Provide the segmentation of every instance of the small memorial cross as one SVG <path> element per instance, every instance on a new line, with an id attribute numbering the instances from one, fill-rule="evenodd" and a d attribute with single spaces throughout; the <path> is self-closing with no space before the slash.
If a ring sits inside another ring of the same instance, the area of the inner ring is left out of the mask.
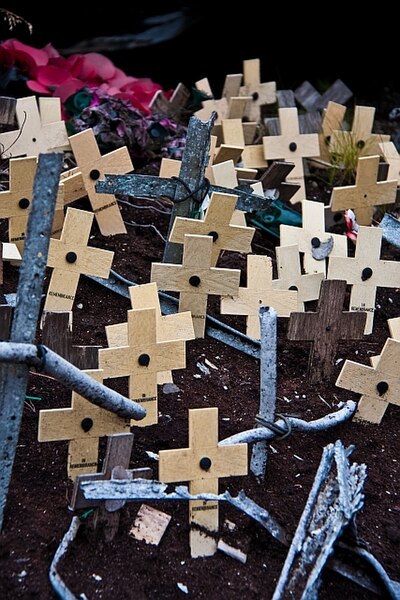
<path id="1" fill-rule="evenodd" d="M 331 135 L 331 147 L 332 151 L 338 153 L 339 155 L 344 154 L 346 148 L 349 147 L 356 149 L 359 153 L 359 157 L 379 154 L 379 144 L 390 141 L 390 135 L 372 133 L 373 124 L 376 110 L 375 107 L 363 106 L 356 105 L 355 108 L 351 131 L 347 131 L 343 129 L 333 131 Z"/>

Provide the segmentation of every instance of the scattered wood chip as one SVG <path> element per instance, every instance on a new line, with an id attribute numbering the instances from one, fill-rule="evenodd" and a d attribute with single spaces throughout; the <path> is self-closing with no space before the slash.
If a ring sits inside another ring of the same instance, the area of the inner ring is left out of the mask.
<path id="1" fill-rule="evenodd" d="M 134 523 L 129 533 L 138 540 L 143 540 L 149 544 L 158 545 L 162 538 L 171 519 L 171 516 L 145 504 L 142 504 L 138 512 Z"/>
<path id="2" fill-rule="evenodd" d="M 217 548 L 229 556 L 245 564 L 247 560 L 247 555 L 238 549 L 231 546 L 227 544 L 221 539 L 218 543 Z"/>

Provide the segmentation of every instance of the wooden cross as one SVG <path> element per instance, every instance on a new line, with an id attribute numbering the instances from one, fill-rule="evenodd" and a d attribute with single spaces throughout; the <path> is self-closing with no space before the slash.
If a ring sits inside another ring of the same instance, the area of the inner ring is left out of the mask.
<path id="1" fill-rule="evenodd" d="M 393 142 L 389 141 L 387 142 L 379 143 L 380 152 L 389 166 L 389 169 L 387 179 L 397 180 L 397 185 L 400 186 L 400 155 L 396 147 Z"/>
<path id="2" fill-rule="evenodd" d="M 272 285 L 273 289 L 280 289 L 297 291 L 297 311 L 304 312 L 305 308 L 305 302 L 316 300 L 319 296 L 321 283 L 324 279 L 324 273 L 302 274 L 299 249 L 297 245 L 275 247 L 277 263 L 277 269 L 278 279 L 272 280 Z"/>
<path id="3" fill-rule="evenodd" d="M 331 148 L 332 152 L 336 152 L 340 155 L 344 154 L 346 148 L 353 148 L 357 151 L 359 156 L 367 156 L 379 154 L 379 143 L 390 141 L 390 135 L 378 134 L 372 133 L 375 111 L 375 107 L 359 106 L 355 106 L 354 114 L 351 131 L 347 131 L 340 129 L 332 132 L 331 137 Z"/>
<path id="4" fill-rule="evenodd" d="M 325 231 L 325 212 L 323 203 L 314 201 L 304 200 L 302 204 L 302 227 L 296 227 L 280 224 L 280 242 L 281 246 L 298 245 L 300 253 L 303 253 L 303 266 L 305 273 L 321 273 L 326 274 L 326 259 L 318 260 L 313 257 L 312 249 L 320 247 L 324 243 L 332 237 L 333 247 L 330 253 L 329 258 L 336 256 L 347 257 L 347 239 L 345 235 L 331 234 Z"/>
<path id="5" fill-rule="evenodd" d="M 72 328 L 73 316 L 72 311 L 59 311 L 57 312 L 47 312 L 43 315 L 42 326 L 42 335 L 41 339 L 42 343 L 67 360 L 81 370 L 88 369 L 98 369 L 98 351 L 102 346 L 92 346 L 74 345 Z"/>
<path id="6" fill-rule="evenodd" d="M 336 382 L 336 386 L 341 387 L 362 394 L 354 418 L 373 423 L 380 423 L 389 404 L 400 405 L 400 341 L 388 338 L 385 344 L 377 364 L 373 367 L 346 360 Z"/>
<path id="7" fill-rule="evenodd" d="M 260 110 L 263 105 L 270 104 L 274 104 L 276 101 L 276 82 L 269 82 L 261 83 L 260 66 L 260 59 L 256 58 L 257 59 L 243 60 L 243 68 L 244 84 L 240 89 L 240 94 L 246 96 L 251 96 L 252 100 L 248 105 L 248 109 L 246 112 L 246 116 L 252 121 L 260 122 L 261 118 Z"/>
<path id="8" fill-rule="evenodd" d="M 190 481 L 189 490 L 191 494 L 210 493 L 218 494 L 218 478 L 245 475 L 248 471 L 248 459 L 247 444 L 240 444 L 218 447 L 218 408 L 189 409 L 189 448 L 159 451 L 159 480 L 165 483 Z M 218 530 L 218 503 L 213 501 L 189 501 L 189 515 L 190 523 L 214 532 Z M 191 557 L 212 556 L 216 551 L 216 541 L 198 530 L 192 528 L 190 534 Z"/>
<path id="9" fill-rule="evenodd" d="M 211 236 L 185 234 L 182 265 L 159 263 L 152 263 L 151 272 L 151 281 L 156 281 L 159 289 L 179 292 L 179 312 L 190 310 L 192 314 L 195 338 L 204 337 L 208 295 L 237 296 L 239 288 L 240 270 L 236 269 L 224 269 L 211 266 L 213 240 Z"/>
<path id="10" fill-rule="evenodd" d="M 304 180 L 304 173 L 303 158 L 309 157 L 318 156 L 320 152 L 320 147 L 318 134 L 314 133 L 310 134 L 301 134 L 299 128 L 298 113 L 297 108 L 279 108 L 279 116 L 281 135 L 273 136 L 263 136 L 264 157 L 266 160 L 281 159 L 294 163 L 295 167 L 288 178 L 291 182 L 297 183 L 301 186 L 297 193 L 291 198 L 291 203 L 302 202 L 306 196 Z"/>
<path id="11" fill-rule="evenodd" d="M 319 300 L 316 312 L 294 312 L 290 315 L 287 332 L 287 339 L 291 341 L 311 341 L 311 347 L 308 366 L 308 377 L 311 383 L 317 383 L 322 380 L 327 380 L 333 375 L 337 345 L 340 340 L 361 339 L 364 331 L 366 315 L 362 313 L 343 312 L 343 308 L 346 291 L 346 280 L 324 280 L 321 284 Z"/>
<path id="12" fill-rule="evenodd" d="M 187 87 L 183 84 L 179 83 L 170 98 L 167 98 L 162 90 L 158 90 L 153 97 L 149 104 L 150 109 L 155 113 L 169 116 L 176 122 L 185 124 L 185 109 L 191 94 Z"/>
<path id="13" fill-rule="evenodd" d="M 383 230 L 378 227 L 372 227 L 360 226 L 358 231 L 355 255 L 354 257 L 332 257 L 329 262 L 328 273 L 328 279 L 344 279 L 352 286 L 350 298 L 350 310 L 366 312 L 367 317 L 364 334 L 372 333 L 373 328 L 376 292 L 376 287 L 395 288 L 400 288 L 400 262 L 394 261 L 380 260 L 381 246 Z"/>
<path id="14" fill-rule="evenodd" d="M 387 322 L 390 334 L 389 337 L 397 341 L 400 341 L 400 317 L 395 317 L 397 318 L 388 319 Z M 370 363 L 374 368 L 378 365 L 381 355 L 375 355 L 370 357 Z"/>
<path id="15" fill-rule="evenodd" d="M 233 118 L 241 118 L 244 116 L 247 104 L 251 100 L 248 94 L 241 93 L 239 98 L 240 84 L 242 78 L 242 74 L 235 74 L 226 76 L 221 99 L 216 99 L 211 89 L 208 79 L 204 78 L 195 83 L 196 89 L 206 94 L 211 98 L 203 101 L 201 109 L 194 114 L 201 120 L 208 120 L 211 116 L 213 112 L 217 113 L 215 124 L 220 124 L 222 119 Z"/>
<path id="16" fill-rule="evenodd" d="M 75 295 L 81 273 L 82 274 L 108 278 L 114 256 L 114 252 L 96 248 L 91 248 L 87 246 L 94 215 L 88 212 L 68 207 L 60 240 L 50 239 L 47 267 L 53 268 L 47 292 L 44 311 L 71 310 L 75 299 Z"/>
<path id="17" fill-rule="evenodd" d="M 0 153 L 3 158 L 9 158 L 23 156 L 38 156 L 38 154 L 70 149 L 65 123 L 61 116 L 61 103 L 59 98 L 42 97 L 38 99 L 39 107 L 35 96 L 17 99 L 16 113 L 19 129 L 11 131 L 0 133 Z"/>
<path id="18" fill-rule="evenodd" d="M 31 210 L 33 191 L 33 185 L 37 167 L 37 157 L 25 157 L 9 160 L 9 189 L 5 191 L 0 191 L 0 218 L 9 220 L 9 240 L 16 245 L 20 252 L 23 252 L 24 245 L 29 214 Z M 55 212 L 52 229 L 52 237 L 59 237 L 62 227 L 64 219 L 64 192 L 63 185 L 59 184 L 59 190 L 56 202 Z"/>
<path id="19" fill-rule="evenodd" d="M 330 207 L 332 211 L 352 209 L 354 211 L 358 225 L 370 226 L 373 221 L 374 206 L 394 203 L 396 199 L 398 181 L 397 178 L 390 181 L 377 181 L 380 157 L 376 156 L 366 156 L 358 159 L 358 164 L 355 185 L 350 186 L 334 187 L 332 191 L 331 198 Z"/>
<path id="20" fill-rule="evenodd" d="M 151 283 L 134 286 L 130 286 L 128 289 L 130 296 L 132 308 L 140 309 L 153 308 L 156 310 L 157 327 L 159 341 L 166 342 L 172 340 L 190 340 L 195 338 L 193 324 L 190 311 L 166 315 L 162 315 L 157 287 L 157 283 Z M 128 346 L 128 323 L 117 324 L 106 326 L 106 330 L 107 342 L 109 347 Z M 171 371 L 157 372 L 157 384 L 160 385 L 173 382 Z"/>
<path id="21" fill-rule="evenodd" d="M 314 88 L 310 82 L 304 81 L 294 92 L 295 99 L 308 111 L 321 110 L 325 109 L 329 104 L 330 102 L 344 104 L 351 98 L 353 94 L 349 88 L 339 78 L 322 95 Z"/>
<path id="22" fill-rule="evenodd" d="M 155 308 L 132 309 L 128 311 L 128 337 L 126 346 L 115 347 L 99 350 L 99 365 L 104 371 L 104 378 L 129 377 L 129 397 L 139 403 L 145 403 L 147 413 L 144 419 L 139 422 L 135 421 L 131 424 L 142 427 L 158 423 L 157 388 L 157 373 L 178 369 L 186 368 L 185 340 L 161 341 L 158 334 L 157 312 Z"/>
<path id="23" fill-rule="evenodd" d="M 85 399 L 73 391 L 72 396 L 71 407 L 55 409 L 41 410 L 39 414 L 38 441 L 43 442 L 69 440 L 68 453 L 68 475 L 72 480 L 79 474 L 91 473 L 97 470 L 99 438 L 113 433 L 130 432 L 130 419 L 120 417 L 116 414 L 101 408 Z M 102 370 L 84 371 L 98 382 L 103 383 L 104 374 Z"/>
<path id="24" fill-rule="evenodd" d="M 116 198 L 105 194 L 97 193 L 95 187 L 97 181 L 104 177 L 105 173 L 124 174 L 133 171 L 133 165 L 127 147 L 122 147 L 102 156 L 98 147 L 94 133 L 92 129 L 87 129 L 70 137 L 69 139 L 73 153 L 84 182 L 86 191 L 98 224 L 100 232 L 106 236 L 127 233 L 117 202 Z"/>
<path id="25" fill-rule="evenodd" d="M 331 139 L 333 131 L 341 129 L 345 117 L 346 107 L 333 101 L 329 101 L 327 106 L 324 111 L 321 126 L 322 130 L 319 135 L 320 147 L 319 159 L 326 162 L 331 163 L 331 154 L 330 149 L 331 143 Z"/>
<path id="26" fill-rule="evenodd" d="M 300 185 L 286 180 L 289 174 L 294 168 L 295 164 L 284 161 L 274 161 L 262 174 L 258 181 L 261 182 L 264 192 L 267 190 L 277 190 L 279 199 L 284 202 L 289 202 L 295 193 L 300 189 Z"/>
<path id="27" fill-rule="evenodd" d="M 277 290 L 273 288 L 273 270 L 271 258 L 263 255 L 247 255 L 247 287 L 239 287 L 239 293 L 237 298 L 226 297 L 221 299 L 221 314 L 246 315 L 246 334 L 255 339 L 260 339 L 259 308 L 262 305 L 269 306 L 274 308 L 278 316 L 283 317 L 288 317 L 292 311 L 296 310 L 297 306 L 297 291 Z"/>
<path id="28" fill-rule="evenodd" d="M 221 251 L 226 250 L 234 252 L 247 253 L 251 252 L 251 242 L 254 236 L 255 229 L 250 227 L 244 227 L 231 224 L 237 200 L 237 196 L 233 195 L 214 193 L 211 197 L 210 203 L 207 209 L 205 218 L 202 220 L 179 217 L 176 218 L 169 238 L 173 243 L 184 243 L 185 239 L 185 234 L 206 235 L 211 236 L 212 240 L 212 253 L 210 266 L 215 267 L 218 261 Z"/>

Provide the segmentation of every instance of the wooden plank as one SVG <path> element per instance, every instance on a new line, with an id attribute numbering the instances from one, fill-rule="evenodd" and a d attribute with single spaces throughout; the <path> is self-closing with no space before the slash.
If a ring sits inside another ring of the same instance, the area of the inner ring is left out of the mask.
<path id="1" fill-rule="evenodd" d="M 17 128 L 16 113 L 16 98 L 4 96 L 0 96 L 0 133 L 3 132 L 12 130 Z"/>
<path id="2" fill-rule="evenodd" d="M 0 304 L 0 341 L 7 341 L 9 340 L 11 324 L 12 320 L 13 312 L 13 307 L 7 304 Z"/>
<path id="3" fill-rule="evenodd" d="M 392 180 L 397 180 L 397 185 L 400 186 L 400 156 L 394 143 L 390 141 L 386 142 L 379 143 L 380 153 L 388 164 L 389 168 L 388 172 L 387 179 Z"/>

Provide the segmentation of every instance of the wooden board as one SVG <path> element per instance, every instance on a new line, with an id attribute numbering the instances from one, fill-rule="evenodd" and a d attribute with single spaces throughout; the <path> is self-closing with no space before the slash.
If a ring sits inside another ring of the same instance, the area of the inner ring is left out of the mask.
<path id="1" fill-rule="evenodd" d="M 400 156 L 394 143 L 390 141 L 387 142 L 379 143 L 380 154 L 382 155 L 389 166 L 389 169 L 387 179 L 392 180 L 397 180 L 397 185 L 400 186 Z"/>
<path id="2" fill-rule="evenodd" d="M 208 492 L 218 494 L 218 478 L 246 475 L 248 467 L 248 459 L 247 444 L 239 444 L 218 447 L 218 408 L 189 409 L 189 448 L 159 451 L 159 480 L 165 482 L 190 482 L 189 493 L 196 494 Z M 190 501 L 189 506 L 190 522 L 202 527 L 211 531 L 218 531 L 218 502 Z M 191 556 L 195 557 L 213 555 L 216 550 L 216 541 L 212 538 L 201 538 L 197 532 L 191 538 Z"/>
<path id="3" fill-rule="evenodd" d="M 237 296 L 239 288 L 240 270 L 236 269 L 224 269 L 211 266 L 213 237 L 207 236 L 186 234 L 184 240 L 183 263 L 179 265 L 162 263 L 152 263 L 151 272 L 151 281 L 156 282 L 159 290 L 175 291 L 180 293 L 179 304 L 179 313 L 190 309 L 192 316 L 194 329 L 196 338 L 205 336 L 205 323 L 208 298 L 209 294 L 224 296 Z"/>
<path id="4" fill-rule="evenodd" d="M 248 336 L 260 340 L 259 307 L 263 305 L 274 308 L 278 316 L 287 317 L 297 309 L 297 292 L 273 288 L 273 280 L 272 261 L 270 257 L 258 255 L 247 255 L 247 287 L 239 287 L 239 293 L 237 298 L 226 297 L 221 299 L 221 314 L 246 315 L 246 332 Z"/>
<path id="5" fill-rule="evenodd" d="M 329 163 L 331 162 L 331 156 L 330 151 L 331 139 L 333 131 L 342 129 L 346 111 L 346 106 L 330 101 L 323 113 L 322 125 L 322 131 L 319 135 L 320 145 L 320 152 L 318 158 Z"/>
<path id="6" fill-rule="evenodd" d="M 376 291 L 377 287 L 400 288 L 400 263 L 395 261 L 380 260 L 381 247 L 383 230 L 378 227 L 371 227 L 361 226 L 358 231 L 355 255 L 354 257 L 332 257 L 329 262 L 328 273 L 328 279 L 345 279 L 351 287 L 350 304 L 350 311 L 367 312 L 367 317 L 364 334 L 371 334 L 373 330 Z"/>

